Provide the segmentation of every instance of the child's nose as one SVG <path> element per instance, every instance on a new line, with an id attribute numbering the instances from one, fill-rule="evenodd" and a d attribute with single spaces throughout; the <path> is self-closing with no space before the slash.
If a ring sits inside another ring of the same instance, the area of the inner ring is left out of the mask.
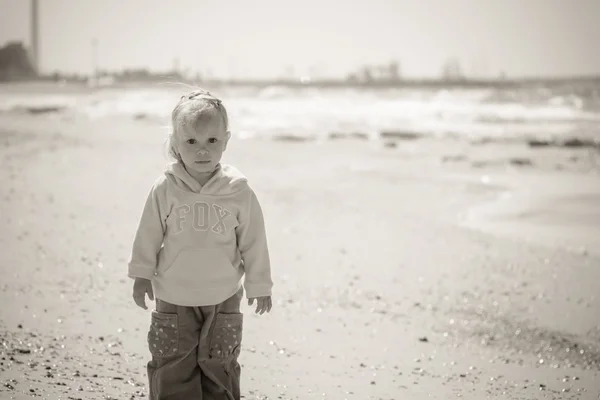
<path id="1" fill-rule="evenodd" d="M 198 155 L 208 155 L 208 150 L 204 149 L 199 149 L 197 152 Z"/>

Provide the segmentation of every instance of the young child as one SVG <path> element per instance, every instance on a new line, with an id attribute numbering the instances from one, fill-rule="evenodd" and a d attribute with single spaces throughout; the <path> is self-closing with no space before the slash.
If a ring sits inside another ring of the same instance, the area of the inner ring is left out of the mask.
<path id="1" fill-rule="evenodd" d="M 270 263 L 262 211 L 256 196 L 243 175 L 234 167 L 219 163 L 230 138 L 227 113 L 221 101 L 206 91 L 198 90 L 182 97 L 172 112 L 172 130 L 168 139 L 169 154 L 175 159 L 153 185 L 146 201 L 135 237 L 128 269 L 128 276 L 134 278 L 133 297 L 137 305 L 146 309 L 145 295 L 152 301 L 156 295 L 156 308 L 152 311 L 148 342 L 151 358 L 147 366 L 151 400 L 240 399 L 240 366 L 237 360 L 240 352 L 243 316 L 239 309 L 245 287 L 249 306 L 257 300 L 256 313 L 270 312 L 272 306 L 271 293 L 272 285 Z M 240 283 L 245 274 L 244 285 Z"/>

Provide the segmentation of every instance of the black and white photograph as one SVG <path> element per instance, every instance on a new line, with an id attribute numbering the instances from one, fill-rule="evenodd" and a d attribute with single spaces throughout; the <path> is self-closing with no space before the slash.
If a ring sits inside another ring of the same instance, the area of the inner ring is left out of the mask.
<path id="1" fill-rule="evenodd" d="M 600 400 L 600 0 L 0 0 L 0 400 L 487 400 Z"/>

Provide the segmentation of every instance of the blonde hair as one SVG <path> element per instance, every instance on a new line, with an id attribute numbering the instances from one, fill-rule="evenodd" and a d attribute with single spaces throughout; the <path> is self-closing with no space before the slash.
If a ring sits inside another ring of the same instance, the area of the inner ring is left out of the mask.
<path id="1" fill-rule="evenodd" d="M 195 125 L 201 122 L 209 121 L 215 118 L 222 118 L 226 131 L 229 132 L 229 122 L 227 112 L 220 99 L 216 97 L 206 90 L 202 89 L 197 89 L 187 94 L 182 96 L 174 108 L 171 114 L 171 125 L 166 143 L 167 145 L 168 155 L 178 161 L 181 161 L 180 157 L 175 146 L 175 139 L 177 134 L 186 126 Z"/>

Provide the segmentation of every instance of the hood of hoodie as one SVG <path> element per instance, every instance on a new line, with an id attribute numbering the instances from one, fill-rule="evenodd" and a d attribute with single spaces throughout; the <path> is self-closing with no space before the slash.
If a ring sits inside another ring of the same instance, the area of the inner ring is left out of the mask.
<path id="1" fill-rule="evenodd" d="M 178 187 L 183 190 L 198 193 L 214 195 L 226 195 L 235 193 L 247 187 L 247 178 L 236 168 L 230 165 L 224 164 L 218 164 L 215 173 L 203 187 L 189 174 L 182 163 L 178 162 L 174 162 L 167 165 L 165 173 L 166 177 L 170 180 Z"/>

